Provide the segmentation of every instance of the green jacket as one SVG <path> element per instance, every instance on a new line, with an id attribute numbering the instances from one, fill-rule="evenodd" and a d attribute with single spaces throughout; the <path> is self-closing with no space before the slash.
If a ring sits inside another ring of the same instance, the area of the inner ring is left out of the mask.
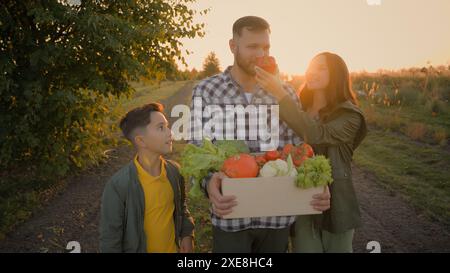
<path id="1" fill-rule="evenodd" d="M 315 224 L 323 229 L 333 233 L 340 233 L 361 226 L 361 219 L 359 207 L 352 181 L 351 161 L 354 151 L 366 136 L 367 130 L 364 114 L 359 108 L 349 101 L 344 102 L 338 105 L 325 117 L 318 122 L 311 118 L 306 112 L 302 111 L 294 101 L 286 95 L 280 102 L 280 118 L 286 122 L 290 128 L 306 142 L 312 146 L 316 154 L 321 154 L 326 156 L 330 161 L 332 168 L 333 183 L 330 185 L 331 199 L 331 208 L 321 215 L 315 216 Z"/>
<path id="2" fill-rule="evenodd" d="M 144 230 L 144 216 L 145 206 L 144 193 L 138 178 L 137 170 L 133 161 L 132 161 L 117 172 L 108 182 L 105 187 L 102 198 L 100 228 L 100 252 L 120 252 L 143 253 L 147 252 L 146 237 Z M 179 240 L 187 236 L 194 236 L 194 223 L 186 205 L 186 200 L 184 179 L 179 172 L 179 166 L 175 162 L 168 160 L 164 160 L 168 178 L 174 191 L 174 197 L 175 205 L 174 218 L 176 242 L 179 247 Z"/>

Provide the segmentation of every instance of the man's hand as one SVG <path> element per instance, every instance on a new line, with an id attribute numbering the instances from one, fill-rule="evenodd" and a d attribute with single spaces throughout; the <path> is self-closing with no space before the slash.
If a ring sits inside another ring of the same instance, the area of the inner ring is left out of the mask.
<path id="1" fill-rule="evenodd" d="M 328 186 L 326 186 L 324 187 L 324 191 L 323 193 L 314 195 L 313 198 L 314 200 L 310 203 L 313 207 L 316 210 L 321 211 L 325 211 L 329 209 L 330 207 L 330 201 L 331 195 Z"/>
<path id="2" fill-rule="evenodd" d="M 221 192 L 221 187 L 222 179 L 226 177 L 225 173 L 219 172 L 213 174 L 207 188 L 209 198 L 212 204 L 213 211 L 217 216 L 221 217 L 228 214 L 232 212 L 231 208 L 237 205 L 235 196 L 223 196 Z"/>
<path id="3" fill-rule="evenodd" d="M 182 253 L 192 253 L 194 248 L 194 244 L 193 239 L 191 236 L 187 236 L 182 239 L 180 243 L 180 247 L 179 252 Z"/>

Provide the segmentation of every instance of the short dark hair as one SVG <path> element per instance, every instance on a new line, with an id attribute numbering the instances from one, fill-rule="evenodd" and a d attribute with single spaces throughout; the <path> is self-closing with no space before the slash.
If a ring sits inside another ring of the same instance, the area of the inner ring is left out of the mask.
<path id="1" fill-rule="evenodd" d="M 270 33 L 270 26 L 268 22 L 264 19 L 260 17 L 254 16 L 245 16 L 236 20 L 234 24 L 233 25 L 232 32 L 233 30 L 233 36 L 235 35 L 240 36 L 242 35 L 242 31 L 245 27 L 246 28 L 250 31 L 258 31 L 269 30 Z"/>
<path id="2" fill-rule="evenodd" d="M 136 129 L 141 128 L 147 126 L 151 122 L 150 117 L 152 112 L 159 112 L 163 113 L 165 107 L 161 104 L 152 102 L 137 108 L 133 109 L 126 114 L 121 120 L 119 125 L 121 129 L 124 136 L 134 144 L 133 133 Z"/>

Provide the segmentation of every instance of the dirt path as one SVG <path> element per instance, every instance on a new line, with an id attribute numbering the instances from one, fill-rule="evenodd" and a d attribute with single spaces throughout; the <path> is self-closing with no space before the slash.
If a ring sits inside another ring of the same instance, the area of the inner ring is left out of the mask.
<path id="1" fill-rule="evenodd" d="M 367 252 L 366 247 L 367 242 L 374 240 L 380 243 L 382 252 L 450 252 L 450 232 L 449 227 L 445 227 L 438 223 L 431 221 L 419 212 L 418 212 L 402 198 L 394 192 L 390 192 L 379 185 L 375 176 L 370 173 L 366 172 L 353 165 L 353 179 L 355 187 L 360 204 L 364 226 L 355 233 L 354 248 L 356 252 Z"/>
<path id="2" fill-rule="evenodd" d="M 104 185 L 109 177 L 132 158 L 134 152 L 128 147 L 119 147 L 111 153 L 108 162 L 69 179 L 67 189 L 58 196 L 44 208 L 36 212 L 33 217 L 19 227 L 4 240 L 0 244 L 0 252 L 66 252 L 66 246 L 69 241 L 79 241 L 82 252 L 98 252 L 98 231 L 100 200 Z M 418 213 L 399 196 L 386 190 L 379 185 L 374 176 L 354 166 L 353 176 L 356 190 L 360 201 L 364 226 L 356 232 L 354 243 L 355 252 L 369 252 L 366 248 L 368 241 L 376 241 L 380 243 L 382 252 L 450 252 L 450 231 L 445 227 L 431 221 Z M 186 103 L 190 100 L 192 84 L 187 84 L 182 90 L 163 102 L 167 109 L 171 109 L 173 104 Z"/>

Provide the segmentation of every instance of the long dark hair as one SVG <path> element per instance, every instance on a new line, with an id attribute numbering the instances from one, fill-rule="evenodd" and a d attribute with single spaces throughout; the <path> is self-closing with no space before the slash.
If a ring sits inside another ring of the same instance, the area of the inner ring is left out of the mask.
<path id="1" fill-rule="evenodd" d="M 350 75 L 346 64 L 341 57 L 333 53 L 328 52 L 324 52 L 317 55 L 315 58 L 322 55 L 326 57 L 327 64 L 330 75 L 329 83 L 325 90 L 327 105 L 325 108 L 321 109 L 319 113 L 321 116 L 330 112 L 339 104 L 348 100 L 354 104 L 359 105 L 355 94 L 352 89 Z M 300 88 L 299 95 L 303 108 L 306 110 L 313 105 L 314 91 L 307 88 L 306 80 L 305 82 Z"/>

